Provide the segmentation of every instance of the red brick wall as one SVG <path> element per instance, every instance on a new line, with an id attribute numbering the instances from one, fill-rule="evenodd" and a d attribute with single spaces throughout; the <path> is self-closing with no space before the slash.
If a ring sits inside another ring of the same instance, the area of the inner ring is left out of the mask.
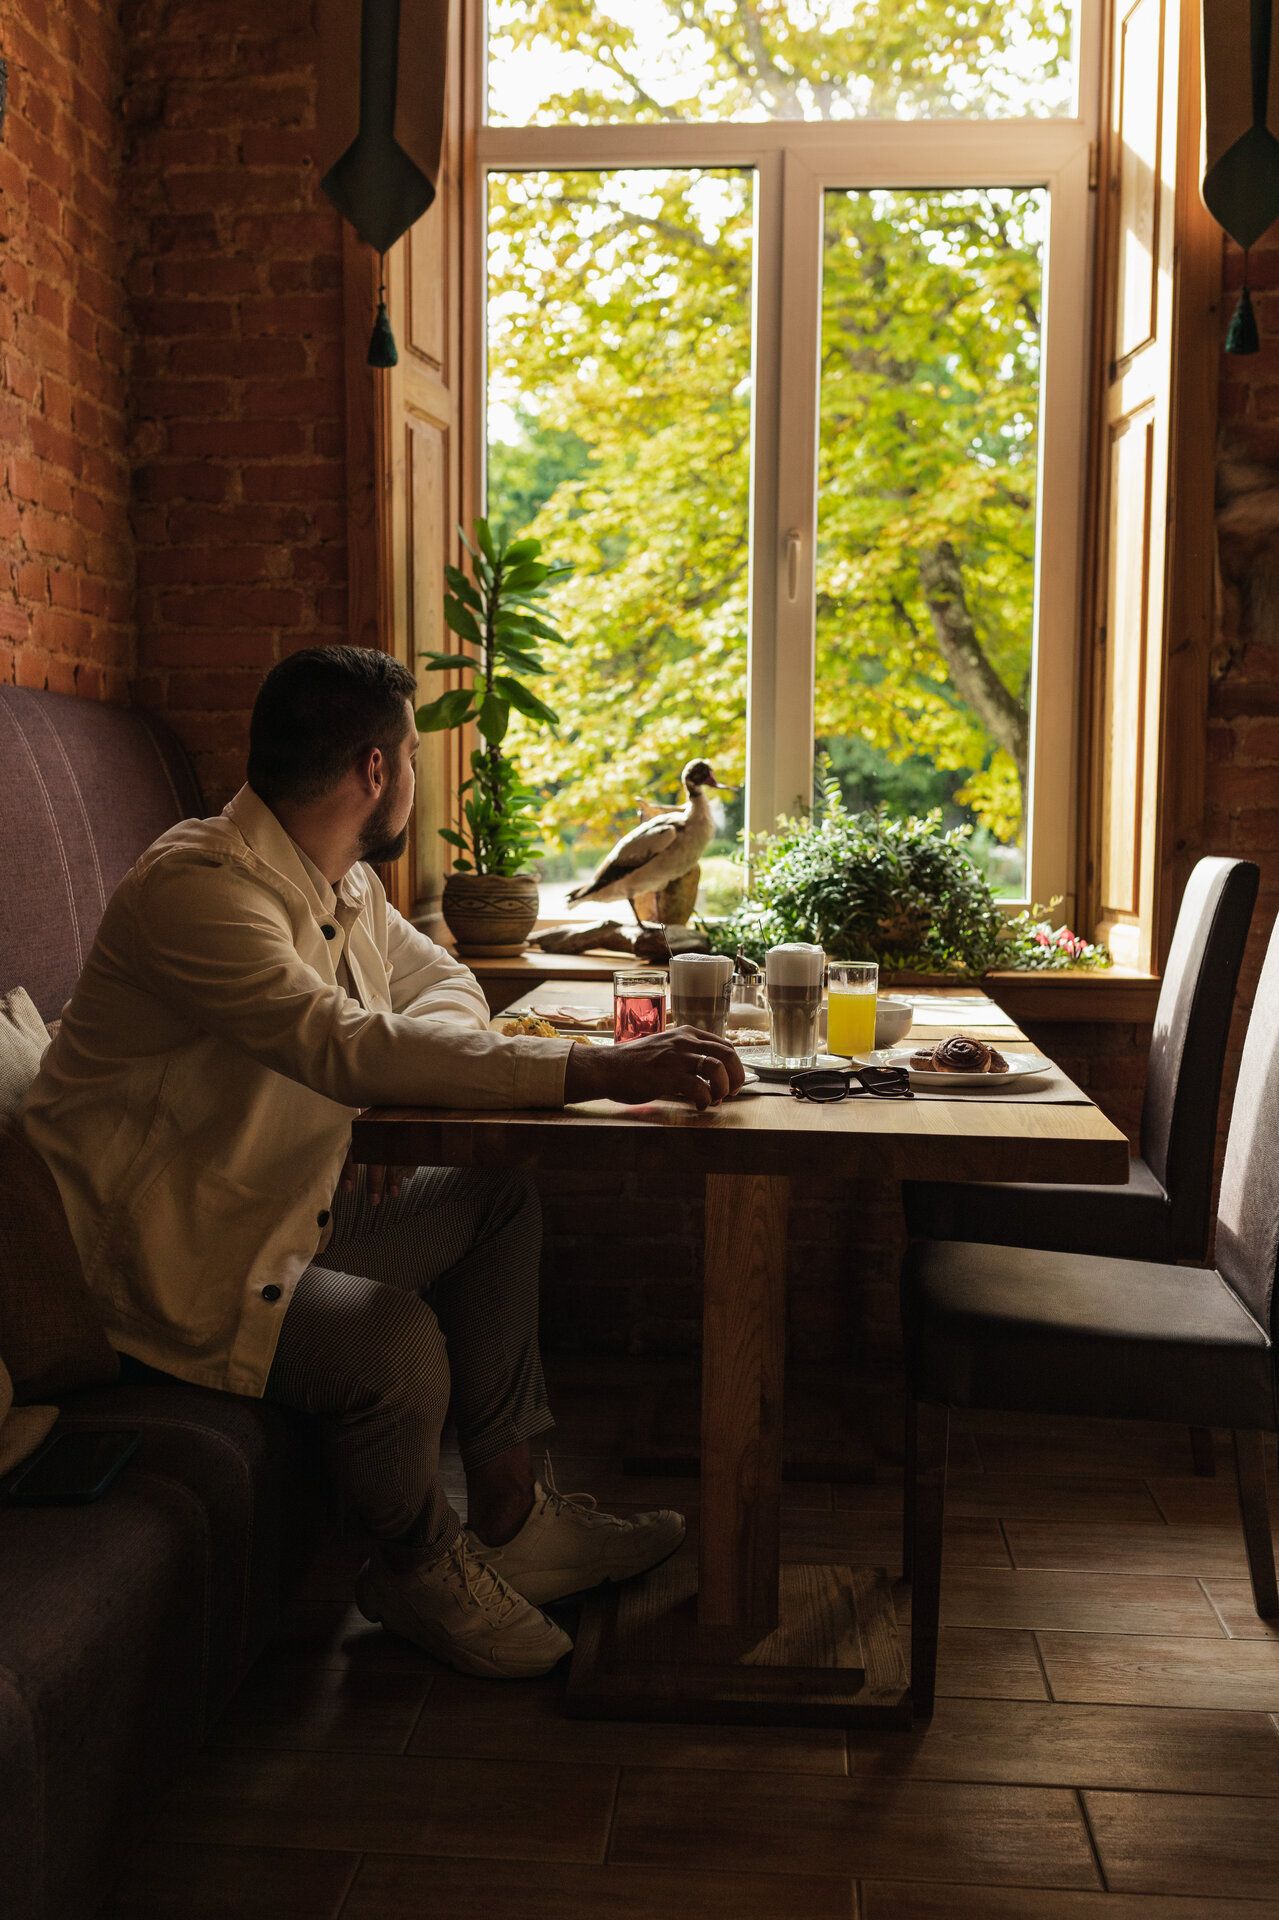
<path id="1" fill-rule="evenodd" d="M 210 804 L 218 807 L 242 780 L 249 708 L 264 669 L 291 648 L 345 639 L 345 486 L 339 220 L 318 191 L 310 158 L 315 51 L 311 0 L 127 0 L 129 177 L 138 239 L 129 282 L 138 341 L 132 394 L 138 591 L 138 696 L 163 712 L 192 752 Z"/>
<path id="2" fill-rule="evenodd" d="M 0 625 L 0 682 L 104 698 L 123 699 L 134 660 L 133 563 L 127 516 L 128 481 L 126 403 L 128 357 L 123 280 L 129 236 L 120 194 L 122 53 L 119 8 L 103 0 L 25 0 L 0 23 L 0 49 L 9 61 L 10 99 L 0 146 Z"/>
<path id="3" fill-rule="evenodd" d="M 1262 339 L 1259 355 L 1224 358 L 1221 391 L 1222 456 L 1219 468 L 1218 513 L 1221 597 L 1210 683 L 1206 836 L 1208 848 L 1253 858 L 1261 867 L 1261 886 L 1235 1023 L 1230 1067 L 1235 1069 L 1264 949 L 1279 908 L 1279 228 L 1252 252 L 1250 276 Z M 1242 257 L 1234 246 L 1227 246 L 1225 323 L 1242 282 Z"/>

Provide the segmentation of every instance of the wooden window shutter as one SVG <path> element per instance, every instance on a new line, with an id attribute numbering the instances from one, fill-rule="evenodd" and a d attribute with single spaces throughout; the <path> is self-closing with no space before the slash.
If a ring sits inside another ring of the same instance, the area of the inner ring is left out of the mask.
<path id="1" fill-rule="evenodd" d="M 1196 0 L 1112 0 L 1103 96 L 1090 497 L 1089 603 L 1084 652 L 1081 914 L 1125 966 L 1158 968 L 1183 882 L 1202 839 L 1204 735 L 1213 584 L 1212 500 L 1221 244 L 1200 197 L 1200 43 Z"/>
<path id="2" fill-rule="evenodd" d="M 352 644 L 383 647 L 418 672 L 420 702 L 447 689 L 449 678 L 420 671 L 422 649 L 451 650 L 443 621 L 444 565 L 457 559 L 457 525 L 463 517 L 461 402 L 462 164 L 462 8 L 451 8 L 448 80 L 441 165 L 436 201 L 386 257 L 388 309 L 400 356 L 396 367 L 374 372 L 365 359 L 377 288 L 378 261 L 344 225 L 345 340 L 347 429 L 349 634 Z M 423 736 L 418 760 L 417 803 L 406 854 L 381 874 L 392 905 L 436 933 L 446 859 L 437 829 L 452 819 L 463 747 L 456 733 Z"/>

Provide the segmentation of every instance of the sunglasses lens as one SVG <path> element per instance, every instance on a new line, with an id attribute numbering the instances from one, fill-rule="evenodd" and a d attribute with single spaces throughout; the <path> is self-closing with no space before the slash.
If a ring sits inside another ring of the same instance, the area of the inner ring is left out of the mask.
<path id="1" fill-rule="evenodd" d="M 828 1102 L 842 1099 L 848 1091 L 848 1079 L 846 1075 L 813 1073 L 794 1076 L 791 1083 L 792 1089 L 797 1097 L 820 1102 Z"/>

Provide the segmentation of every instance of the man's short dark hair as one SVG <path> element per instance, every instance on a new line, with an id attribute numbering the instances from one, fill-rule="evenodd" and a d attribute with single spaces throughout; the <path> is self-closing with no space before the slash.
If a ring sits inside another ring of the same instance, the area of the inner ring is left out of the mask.
<path id="1" fill-rule="evenodd" d="M 404 701 L 416 697 L 415 678 L 405 665 L 378 649 L 341 645 L 302 650 L 287 657 L 269 671 L 259 690 L 251 717 L 247 783 L 269 806 L 280 801 L 302 803 L 317 799 L 332 789 L 361 757 L 377 746 L 394 766 L 405 734 Z"/>

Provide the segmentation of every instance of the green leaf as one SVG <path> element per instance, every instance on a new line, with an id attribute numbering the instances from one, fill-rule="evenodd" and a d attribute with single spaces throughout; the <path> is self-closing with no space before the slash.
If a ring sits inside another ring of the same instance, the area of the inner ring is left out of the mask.
<path id="1" fill-rule="evenodd" d="M 459 726 L 472 716 L 472 693 L 470 689 L 454 689 L 416 710 L 415 720 L 418 730 L 425 733 L 447 730 Z"/>
<path id="2" fill-rule="evenodd" d="M 503 581 L 504 587 L 515 594 L 526 593 L 540 586 L 548 577 L 549 569 L 545 563 L 533 561 L 519 562 L 504 574 Z"/>
<path id="3" fill-rule="evenodd" d="M 558 715 L 535 695 L 509 676 L 499 675 L 494 678 L 494 686 L 517 710 L 528 718 L 549 726 L 558 726 Z"/>
<path id="4" fill-rule="evenodd" d="M 478 611 L 482 608 L 481 599 L 473 583 L 461 569 L 447 564 L 444 570 L 447 583 L 457 597 Z"/>
<path id="5" fill-rule="evenodd" d="M 514 565 L 527 560 L 532 560 L 540 553 L 542 543 L 537 538 L 525 537 L 511 542 L 504 550 L 503 558 L 508 565 Z"/>
<path id="6" fill-rule="evenodd" d="M 480 550 L 487 561 L 492 565 L 496 560 L 497 554 L 490 527 L 487 519 L 480 517 L 475 521 L 475 534 Z"/>
<path id="7" fill-rule="evenodd" d="M 469 844 L 461 834 L 452 829 L 442 828 L 437 830 L 440 837 L 449 844 L 465 851 Z"/>
<path id="8" fill-rule="evenodd" d="M 465 667 L 476 671 L 480 664 L 474 656 L 461 653 L 445 653 L 432 650 L 423 650 L 418 657 L 430 663 L 430 670 L 441 670 L 458 667 Z"/>
<path id="9" fill-rule="evenodd" d="M 524 652 L 514 646 L 500 645 L 494 650 L 498 657 L 507 665 L 526 674 L 543 675 L 547 670 L 543 663 L 534 655 Z"/>
<path id="10" fill-rule="evenodd" d="M 509 725 L 511 703 L 495 694 L 487 694 L 480 705 L 478 725 L 481 735 L 493 745 L 499 745 L 505 736 Z"/>
<path id="11" fill-rule="evenodd" d="M 478 646 L 482 644 L 482 632 L 472 613 L 455 598 L 446 597 L 444 604 L 444 614 L 447 625 L 462 637 L 472 641 Z"/>

